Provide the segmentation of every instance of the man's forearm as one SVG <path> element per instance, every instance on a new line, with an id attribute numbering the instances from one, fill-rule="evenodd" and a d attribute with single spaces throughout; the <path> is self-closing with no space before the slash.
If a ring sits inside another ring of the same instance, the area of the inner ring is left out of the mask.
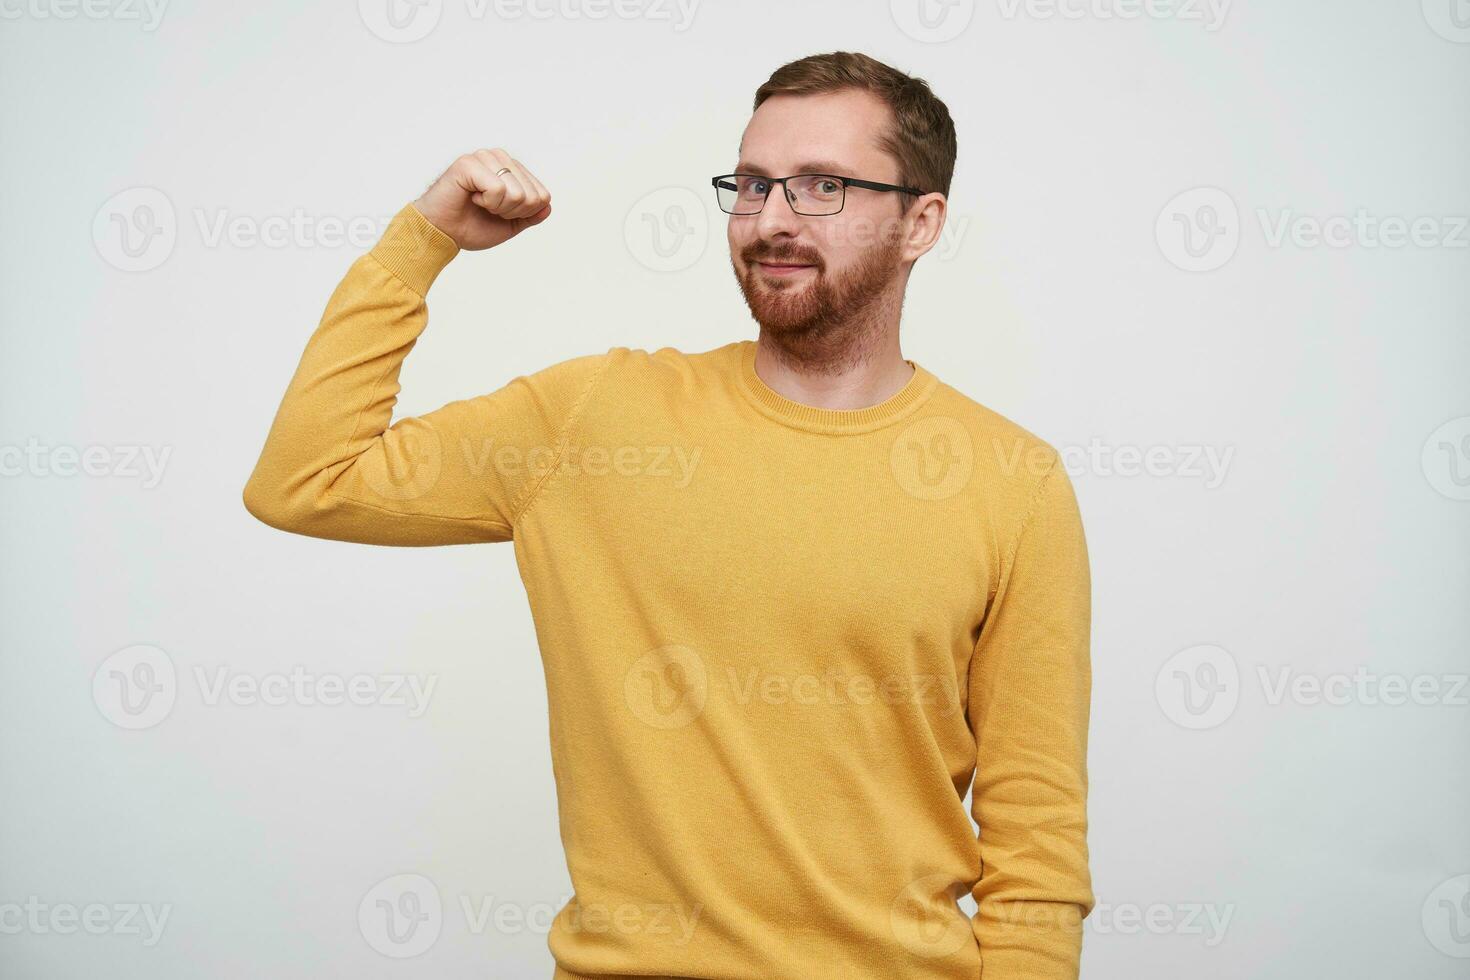
<path id="1" fill-rule="evenodd" d="M 414 478 L 404 470 L 392 471 L 385 463 L 414 464 L 413 432 L 400 433 L 399 460 L 362 458 L 385 434 L 393 414 L 401 365 L 427 323 L 424 295 L 435 277 L 459 250 L 410 205 L 399 211 L 375 248 L 355 261 L 335 290 L 287 388 L 258 461 L 243 493 L 246 507 L 262 521 L 281 528 L 317 536 L 356 540 L 353 529 L 364 509 L 394 498 L 394 487 Z M 343 479 L 345 471 L 360 468 L 353 479 Z"/>

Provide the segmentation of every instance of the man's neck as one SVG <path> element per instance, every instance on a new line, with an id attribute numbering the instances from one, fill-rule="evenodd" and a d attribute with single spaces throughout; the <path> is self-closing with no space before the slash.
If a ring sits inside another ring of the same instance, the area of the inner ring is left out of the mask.
<path id="1" fill-rule="evenodd" d="M 818 408 L 842 410 L 865 408 L 882 403 L 903 389 L 916 372 L 903 357 L 895 331 L 873 339 L 868 343 L 849 344 L 841 350 L 825 354 L 815 363 L 774 342 L 763 329 L 758 339 L 754 365 L 756 373 L 768 387 L 791 400 Z"/>

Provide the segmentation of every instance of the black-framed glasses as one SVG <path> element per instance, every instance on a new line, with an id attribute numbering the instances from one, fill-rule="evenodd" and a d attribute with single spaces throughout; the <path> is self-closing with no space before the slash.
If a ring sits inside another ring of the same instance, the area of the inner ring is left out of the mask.
<path id="1" fill-rule="evenodd" d="M 721 209 L 731 215 L 754 215 L 762 210 L 774 185 L 781 184 L 790 205 L 798 215 L 829 215 L 839 213 L 844 207 L 846 187 L 850 186 L 885 192 L 900 192 L 920 196 L 925 192 L 916 188 L 895 185 L 830 174 L 803 174 L 777 178 L 751 174 L 734 173 L 711 178 Z"/>

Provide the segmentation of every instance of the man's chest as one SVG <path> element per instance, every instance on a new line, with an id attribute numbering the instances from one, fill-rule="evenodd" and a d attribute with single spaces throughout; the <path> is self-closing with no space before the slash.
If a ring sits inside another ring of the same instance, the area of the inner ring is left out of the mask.
<path id="1" fill-rule="evenodd" d="M 794 648 L 817 663 L 837 659 L 866 670 L 911 669 L 914 651 L 928 651 L 936 667 L 973 642 L 987 603 L 996 564 L 991 531 L 982 508 L 964 493 L 940 499 L 913 493 L 895 467 L 891 440 L 777 439 L 765 445 L 730 445 L 691 436 L 680 441 L 641 439 L 601 448 L 585 443 L 570 448 L 563 467 L 537 503 L 538 532 L 548 549 L 574 549 L 588 588 L 611 588 L 632 610 L 659 617 L 664 633 L 722 647 L 789 637 Z"/>

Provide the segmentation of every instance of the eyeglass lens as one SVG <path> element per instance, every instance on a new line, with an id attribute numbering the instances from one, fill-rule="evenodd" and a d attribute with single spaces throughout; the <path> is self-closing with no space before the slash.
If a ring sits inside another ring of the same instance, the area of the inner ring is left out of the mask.
<path id="1" fill-rule="evenodd" d="M 809 174 L 789 177 L 784 183 L 794 211 L 804 214 L 831 214 L 841 210 L 844 197 L 844 184 L 831 176 Z M 721 208 L 729 214 L 753 214 L 761 211 L 768 194 L 777 188 L 776 182 L 766 178 L 750 175 L 731 175 L 720 179 L 716 187 Z"/>

